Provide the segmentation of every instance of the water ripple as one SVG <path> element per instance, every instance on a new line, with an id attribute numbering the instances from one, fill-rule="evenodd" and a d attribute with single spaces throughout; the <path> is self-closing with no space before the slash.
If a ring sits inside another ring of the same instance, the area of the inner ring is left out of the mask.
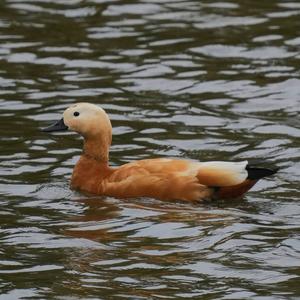
<path id="1" fill-rule="evenodd" d="M 67 1 L 63 0 L 9 0 L 1 3 L 0 32 L 0 129 L 0 184 L 1 222 L 0 299 L 49 298 L 119 299 L 186 298 L 237 299 L 296 299 L 299 294 L 299 169 L 299 106 L 299 37 L 296 29 L 300 12 L 299 3 L 288 1 L 273 1 L 257 3 L 238 1 L 233 2 L 150 0 L 125 2 L 118 0 Z M 113 166 L 137 159 L 162 156 L 170 156 L 200 160 L 247 160 L 281 168 L 277 176 L 259 182 L 245 198 L 239 201 L 218 202 L 200 205 L 163 202 L 148 198 L 126 200 L 83 195 L 68 188 L 73 166 L 80 156 L 82 141 L 77 135 L 69 134 L 46 135 L 39 130 L 61 116 L 62 111 L 74 101 L 86 101 L 101 105 L 111 116 L 114 137 L 110 157 Z"/>

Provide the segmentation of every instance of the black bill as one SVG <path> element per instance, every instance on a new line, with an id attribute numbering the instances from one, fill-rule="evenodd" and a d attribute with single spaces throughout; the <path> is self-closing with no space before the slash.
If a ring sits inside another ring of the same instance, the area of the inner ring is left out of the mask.
<path id="1" fill-rule="evenodd" d="M 65 124 L 63 119 L 60 120 L 53 124 L 41 130 L 44 132 L 47 132 L 62 131 L 68 130 L 68 128 Z"/>

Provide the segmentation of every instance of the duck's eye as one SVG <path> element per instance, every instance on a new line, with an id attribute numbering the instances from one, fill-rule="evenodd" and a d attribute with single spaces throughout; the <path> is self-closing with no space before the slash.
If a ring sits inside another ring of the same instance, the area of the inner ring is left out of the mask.
<path id="1" fill-rule="evenodd" d="M 76 117 L 80 115 L 80 113 L 76 111 L 72 114 Z"/>

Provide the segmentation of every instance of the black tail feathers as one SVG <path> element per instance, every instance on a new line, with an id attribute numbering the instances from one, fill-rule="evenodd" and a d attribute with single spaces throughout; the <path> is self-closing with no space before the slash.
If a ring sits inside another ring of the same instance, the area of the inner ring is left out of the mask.
<path id="1" fill-rule="evenodd" d="M 247 172 L 248 170 L 248 175 L 247 179 L 254 180 L 258 180 L 264 177 L 270 176 L 274 174 L 278 171 L 278 167 L 277 169 L 271 169 L 255 167 L 248 165 L 246 167 Z"/>

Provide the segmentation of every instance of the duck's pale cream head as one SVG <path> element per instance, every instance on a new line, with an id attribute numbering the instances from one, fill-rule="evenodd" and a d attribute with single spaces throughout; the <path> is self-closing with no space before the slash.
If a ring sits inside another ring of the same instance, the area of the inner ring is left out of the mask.
<path id="1" fill-rule="evenodd" d="M 62 119 L 54 124 L 44 129 L 47 132 L 68 130 L 72 130 L 80 134 L 86 138 L 93 138 L 106 137 L 111 136 L 112 130 L 111 124 L 108 116 L 104 110 L 98 106 L 90 103 L 78 103 L 71 106 L 64 111 Z"/>
<path id="2" fill-rule="evenodd" d="M 76 132 L 87 138 L 92 137 L 98 137 L 102 135 L 111 135 L 111 124 L 108 116 L 104 110 L 98 106 L 88 103 L 79 103 L 73 105 L 64 111 L 63 116 L 63 120 L 68 129 Z"/>
<path id="3" fill-rule="evenodd" d="M 85 139 L 84 148 L 84 153 L 89 156 L 105 162 L 108 161 L 108 155 L 112 137 L 112 127 L 108 116 L 102 108 L 90 103 L 77 103 L 66 109 L 63 114 L 63 118 L 52 125 L 42 130 L 48 132 L 59 131 L 72 130 L 82 135 Z"/>

